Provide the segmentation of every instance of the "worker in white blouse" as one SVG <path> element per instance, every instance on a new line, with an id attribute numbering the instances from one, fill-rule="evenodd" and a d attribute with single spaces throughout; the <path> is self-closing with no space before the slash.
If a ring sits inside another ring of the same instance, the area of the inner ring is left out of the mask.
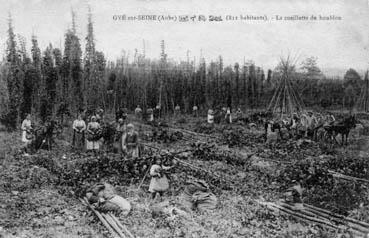
<path id="1" fill-rule="evenodd" d="M 31 115 L 29 114 L 28 113 L 26 117 L 23 121 L 21 126 L 22 132 L 22 139 L 21 139 L 24 144 L 25 148 L 26 147 L 31 143 L 33 138 L 32 129 Z"/>
<path id="2" fill-rule="evenodd" d="M 81 151 L 84 149 L 85 143 L 85 136 L 86 124 L 84 120 L 83 121 L 82 116 L 83 115 L 79 114 L 77 119 L 73 121 L 73 143 L 72 141 L 73 148 L 79 151 Z"/>

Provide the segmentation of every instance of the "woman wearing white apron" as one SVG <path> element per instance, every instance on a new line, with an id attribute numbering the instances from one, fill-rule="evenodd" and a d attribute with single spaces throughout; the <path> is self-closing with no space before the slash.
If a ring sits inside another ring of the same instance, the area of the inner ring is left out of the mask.
<path id="1" fill-rule="evenodd" d="M 97 120 L 95 116 L 92 116 L 91 118 L 91 122 L 89 122 L 87 126 L 87 130 L 88 136 L 86 142 L 87 151 L 95 150 L 99 150 L 100 148 L 100 137 L 101 129 L 100 124 L 95 120 Z"/>
<path id="2" fill-rule="evenodd" d="M 82 118 L 82 116 L 83 115 L 79 114 L 77 119 L 73 121 L 73 140 L 72 142 L 73 148 L 80 152 L 83 151 L 84 147 L 85 139 L 85 134 L 86 126 L 85 122 Z"/>
<path id="3" fill-rule="evenodd" d="M 32 141 L 32 137 L 31 128 L 32 130 L 31 115 L 29 114 L 27 114 L 26 118 L 23 120 L 21 128 L 22 130 L 22 141 L 24 144 L 24 146 L 28 146 L 31 142 Z"/>
<path id="4" fill-rule="evenodd" d="M 211 109 L 208 110 L 207 121 L 209 124 L 213 124 L 214 122 L 214 111 Z"/>

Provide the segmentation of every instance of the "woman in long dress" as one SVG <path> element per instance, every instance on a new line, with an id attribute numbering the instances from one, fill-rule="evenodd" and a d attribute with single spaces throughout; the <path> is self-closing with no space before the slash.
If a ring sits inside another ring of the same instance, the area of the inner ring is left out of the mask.
<path id="1" fill-rule="evenodd" d="M 154 114 L 153 109 L 149 108 L 148 110 L 147 108 L 147 121 L 149 122 L 153 122 L 154 120 Z"/>
<path id="2" fill-rule="evenodd" d="M 87 126 L 87 130 L 88 136 L 87 135 L 86 145 L 87 151 L 94 150 L 99 150 L 100 148 L 100 137 L 101 129 L 100 124 L 96 121 L 96 117 L 94 116 L 91 117 L 91 122 L 89 122 Z"/>
<path id="3" fill-rule="evenodd" d="M 85 122 L 82 118 L 82 116 L 83 115 L 79 114 L 77 119 L 73 121 L 73 148 L 77 149 L 78 151 L 82 151 L 84 148 L 85 138 L 85 134 L 86 126 Z"/>
<path id="4" fill-rule="evenodd" d="M 226 123 L 227 123 L 231 124 L 232 122 L 231 109 L 228 107 L 226 111 L 226 113 L 225 117 Z"/>
<path id="5" fill-rule="evenodd" d="M 213 124 L 214 122 L 214 111 L 211 109 L 208 110 L 207 121 L 209 124 Z"/>
<path id="6" fill-rule="evenodd" d="M 162 166 L 162 161 L 160 157 L 155 158 L 155 163 L 151 166 L 150 171 L 151 180 L 150 182 L 149 191 L 152 195 L 152 199 L 155 199 L 157 195 L 163 196 L 163 193 L 169 189 L 169 184 L 168 179 L 164 172 L 165 170 L 169 170 L 173 167 Z"/>
<path id="7" fill-rule="evenodd" d="M 29 114 L 28 113 L 26 117 L 23 121 L 21 126 L 22 132 L 22 137 L 21 139 L 24 144 L 25 147 L 29 145 L 32 141 L 32 131 L 31 133 L 32 128 L 31 115 Z"/>
<path id="8" fill-rule="evenodd" d="M 134 129 L 134 125 L 130 123 L 130 124 L 127 125 L 127 132 L 123 134 L 122 141 L 122 148 L 125 153 L 130 157 L 135 158 L 139 157 L 138 140 L 138 134 Z"/>
<path id="9" fill-rule="evenodd" d="M 126 131 L 126 124 L 124 122 L 123 118 L 119 118 L 118 120 L 118 124 L 116 128 L 115 141 L 115 147 L 118 151 L 118 153 L 122 153 L 123 149 L 122 148 L 122 138 L 124 134 Z"/>

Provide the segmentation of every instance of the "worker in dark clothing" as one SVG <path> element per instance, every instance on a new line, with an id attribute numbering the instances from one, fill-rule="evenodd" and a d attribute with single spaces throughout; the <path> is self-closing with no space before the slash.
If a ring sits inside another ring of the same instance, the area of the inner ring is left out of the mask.
<path id="1" fill-rule="evenodd" d="M 295 207 L 299 208 L 302 207 L 303 203 L 302 198 L 302 194 L 303 190 L 300 183 L 298 181 L 294 180 L 292 182 L 292 186 L 289 188 L 287 190 L 285 194 L 285 200 L 287 203 L 291 203 L 295 205 Z"/>

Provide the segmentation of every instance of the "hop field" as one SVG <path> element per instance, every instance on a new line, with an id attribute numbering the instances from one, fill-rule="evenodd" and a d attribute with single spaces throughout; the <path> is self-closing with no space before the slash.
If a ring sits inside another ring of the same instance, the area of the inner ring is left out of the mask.
<path id="1" fill-rule="evenodd" d="M 291 184 L 291 180 L 299 180 L 304 188 L 303 199 L 305 203 L 368 222 L 368 197 L 366 184 L 335 179 L 329 171 L 334 170 L 341 173 L 363 179 L 369 179 L 366 159 L 358 156 L 360 148 L 356 147 L 344 150 L 305 140 L 297 141 L 283 141 L 273 145 L 266 145 L 256 136 L 262 133 L 237 126 L 212 128 L 212 139 L 198 137 L 195 144 L 180 140 L 165 142 L 161 140 L 151 145 L 175 152 L 188 150 L 184 154 L 174 155 L 146 149 L 143 156 L 137 160 L 131 160 L 112 153 L 103 152 L 96 154 L 75 154 L 68 147 L 67 131 L 57 141 L 58 146 L 52 151 L 39 151 L 35 154 L 26 156 L 18 151 L 21 146 L 18 133 L 1 132 L 1 168 L 0 176 L 1 210 L 0 215 L 1 232 L 7 237 L 109 237 L 110 235 L 93 214 L 79 202 L 78 197 L 83 196 L 86 188 L 102 179 L 115 186 L 117 193 L 131 202 L 133 209 L 130 215 L 118 219 L 137 237 L 335 237 L 347 231 L 328 229 L 274 212 L 262 205 L 257 201 L 277 201 L 283 198 L 283 193 Z M 206 180 L 220 201 L 216 210 L 211 212 L 186 211 L 183 215 L 156 211 L 158 206 L 165 207 L 164 211 L 173 208 L 182 209 L 181 198 L 184 182 L 190 176 Z M 149 177 L 145 179 L 141 187 L 139 186 L 154 156 L 162 156 L 168 164 L 177 164 L 170 176 L 170 190 L 160 201 L 153 201 L 148 192 Z M 190 122 L 180 124 L 183 129 L 194 131 L 199 124 Z M 175 163 L 176 158 L 184 163 Z"/>

